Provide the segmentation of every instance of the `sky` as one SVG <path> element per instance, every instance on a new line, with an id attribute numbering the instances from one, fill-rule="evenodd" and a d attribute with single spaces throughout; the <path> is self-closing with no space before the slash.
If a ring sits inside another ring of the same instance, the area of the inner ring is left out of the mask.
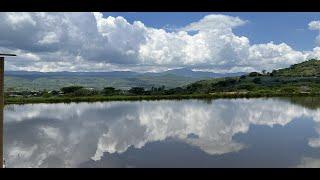
<path id="1" fill-rule="evenodd" d="M 9 57 L 6 62 L 5 69 L 10 70 L 39 71 L 45 72 L 56 71 L 121 71 L 156 72 L 179 68 L 188 68 L 198 71 L 206 71 L 222 73 L 260 71 L 264 69 L 268 71 L 285 67 L 313 58 L 320 58 L 320 13 L 269 13 L 203 12 L 199 13 L 183 12 L 169 13 L 165 12 L 149 13 L 136 12 L 120 13 L 101 12 L 63 13 L 28 13 L 0 12 L 0 52 L 15 53 L 19 57 Z"/>

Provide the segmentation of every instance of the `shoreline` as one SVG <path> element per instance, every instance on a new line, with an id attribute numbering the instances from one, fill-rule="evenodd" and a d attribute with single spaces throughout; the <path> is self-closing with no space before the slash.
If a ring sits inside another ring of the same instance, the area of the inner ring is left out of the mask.
<path id="1" fill-rule="evenodd" d="M 219 99 L 224 98 L 228 99 L 241 98 L 259 98 L 282 97 L 320 97 L 320 94 L 264 94 L 250 93 L 244 94 L 240 93 L 232 94 L 216 93 L 218 94 L 200 94 L 178 95 L 152 95 L 130 96 L 98 96 L 76 97 L 52 97 L 48 98 L 40 97 L 16 98 L 4 98 L 5 105 L 16 104 L 30 104 L 49 103 L 47 104 L 56 103 L 91 102 L 98 102 L 119 101 L 138 101 L 145 100 L 149 101 L 156 100 L 172 100 L 195 99 Z"/>

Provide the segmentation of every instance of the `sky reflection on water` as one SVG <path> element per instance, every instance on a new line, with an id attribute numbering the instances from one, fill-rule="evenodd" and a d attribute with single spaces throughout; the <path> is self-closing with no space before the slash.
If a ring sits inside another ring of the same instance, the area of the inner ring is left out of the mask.
<path id="1" fill-rule="evenodd" d="M 305 101 L 299 102 L 286 99 L 262 99 L 224 99 L 208 101 L 196 100 L 168 101 L 106 102 L 102 103 L 11 105 L 5 107 L 5 141 L 4 148 L 7 167 L 320 167 L 320 108 L 307 106 Z"/>

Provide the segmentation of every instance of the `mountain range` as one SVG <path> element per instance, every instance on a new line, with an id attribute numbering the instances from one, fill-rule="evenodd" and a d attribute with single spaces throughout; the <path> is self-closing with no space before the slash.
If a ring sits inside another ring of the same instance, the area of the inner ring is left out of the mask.
<path id="1" fill-rule="evenodd" d="M 244 72 L 234 73 L 217 73 L 197 71 L 187 68 L 180 69 L 175 69 L 162 72 L 151 72 L 141 73 L 130 71 L 97 72 L 69 72 L 65 71 L 61 72 L 48 72 L 26 71 L 5 71 L 5 90 L 41 90 L 45 89 L 50 90 L 56 90 L 66 86 L 77 85 L 101 89 L 105 87 L 110 86 L 121 89 L 126 89 L 137 86 L 147 88 L 163 86 L 167 88 L 172 88 L 182 86 L 201 80 L 215 78 L 239 76 L 245 74 Z"/>

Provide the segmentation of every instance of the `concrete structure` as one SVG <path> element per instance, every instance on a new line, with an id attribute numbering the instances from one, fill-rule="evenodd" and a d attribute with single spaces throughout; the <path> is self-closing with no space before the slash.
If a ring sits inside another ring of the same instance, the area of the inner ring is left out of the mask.
<path id="1" fill-rule="evenodd" d="M 4 141 L 3 132 L 3 118 L 4 100 L 4 57 L 7 56 L 15 56 L 17 55 L 9 54 L 0 54 L 0 168 L 3 168 L 3 161 L 4 163 L 3 154 L 3 139 Z"/>

